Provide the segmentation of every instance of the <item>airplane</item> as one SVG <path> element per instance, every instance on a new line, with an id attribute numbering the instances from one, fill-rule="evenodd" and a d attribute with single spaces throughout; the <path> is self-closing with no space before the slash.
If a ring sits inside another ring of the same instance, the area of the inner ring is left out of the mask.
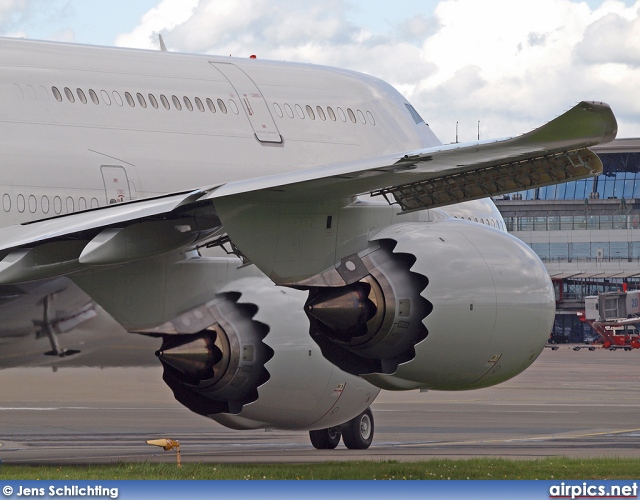
<path id="1" fill-rule="evenodd" d="M 370 406 L 380 390 L 467 390 L 499 384 L 525 370 L 542 352 L 554 319 L 554 291 L 543 264 L 529 247 L 509 234 L 491 196 L 597 175 L 603 166 L 589 147 L 615 139 L 618 124 L 608 104 L 584 101 L 535 130 L 510 138 L 443 145 L 408 100 L 382 80 L 353 71 L 309 64 L 0 38 L 0 326 L 3 352 L 38 333 L 52 341 L 48 354 L 70 361 L 84 355 L 76 346 L 65 346 L 63 333 L 99 314 L 108 314 L 133 335 L 157 338 L 164 379 L 178 401 L 190 410 L 234 429 L 280 428 L 308 431 L 314 448 L 335 448 L 341 439 L 348 449 L 366 449 L 373 440 L 374 424 Z M 32 323 L 36 309 L 42 318 Z"/>

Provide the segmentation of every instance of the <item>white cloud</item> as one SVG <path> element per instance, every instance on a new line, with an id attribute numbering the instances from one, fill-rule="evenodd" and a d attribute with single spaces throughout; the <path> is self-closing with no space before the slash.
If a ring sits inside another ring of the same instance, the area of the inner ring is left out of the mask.
<path id="1" fill-rule="evenodd" d="M 378 76 L 390 82 L 406 95 L 445 142 L 453 140 L 456 120 L 460 122 L 461 140 L 473 139 L 480 119 L 482 137 L 511 135 L 524 132 L 552 118 L 581 100 L 592 99 L 609 102 L 619 117 L 621 136 L 640 136 L 640 85 L 640 0 L 633 5 L 619 1 L 606 1 L 593 8 L 593 4 L 574 0 L 441 0 L 432 15 L 415 14 L 383 33 L 372 32 L 365 21 L 352 21 L 349 0 L 311 0 L 304 2 L 289 0 L 202 0 L 195 2 L 165 0 L 145 16 L 133 32 L 118 38 L 118 45 L 157 47 L 153 34 L 162 31 L 169 47 L 176 50 L 242 56 L 256 53 L 260 58 L 302 61 L 350 68 Z"/>

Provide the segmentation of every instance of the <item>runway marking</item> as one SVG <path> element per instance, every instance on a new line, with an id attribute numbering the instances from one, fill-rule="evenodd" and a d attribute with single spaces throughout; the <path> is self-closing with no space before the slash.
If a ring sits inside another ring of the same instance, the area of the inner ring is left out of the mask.
<path id="1" fill-rule="evenodd" d="M 516 438 L 484 440 L 456 441 L 435 442 L 421 443 L 412 443 L 407 445 L 407 447 L 426 446 L 444 446 L 467 445 L 477 444 L 500 443 L 520 442 L 551 441 L 565 439 L 575 439 L 588 437 L 607 436 L 640 432 L 640 428 L 633 429 L 592 433 L 561 435 L 554 435 Z M 405 447 L 402 443 L 398 445 Z"/>

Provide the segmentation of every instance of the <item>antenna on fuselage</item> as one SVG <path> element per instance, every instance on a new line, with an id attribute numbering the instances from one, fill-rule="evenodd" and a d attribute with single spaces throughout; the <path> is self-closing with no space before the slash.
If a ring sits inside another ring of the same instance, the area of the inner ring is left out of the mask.
<path id="1" fill-rule="evenodd" d="M 160 50 L 164 52 L 167 52 L 167 48 L 164 42 L 163 38 L 161 34 L 158 34 L 159 42 L 160 46 Z"/>

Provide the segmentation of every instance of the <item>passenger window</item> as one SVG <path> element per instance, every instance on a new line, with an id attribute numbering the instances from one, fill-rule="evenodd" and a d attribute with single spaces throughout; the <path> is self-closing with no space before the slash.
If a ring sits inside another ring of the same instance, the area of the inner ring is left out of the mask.
<path id="1" fill-rule="evenodd" d="M 213 102 L 210 98 L 207 98 L 206 101 L 208 107 L 213 114 L 214 112 L 215 114 L 216 110 L 215 106 Z M 219 99 L 219 103 L 221 102 Z"/>
<path id="2" fill-rule="evenodd" d="M 72 91 L 67 87 L 65 87 L 64 90 L 66 96 L 69 101 L 69 102 L 73 103 L 75 102 L 75 98 Z"/>
<path id="3" fill-rule="evenodd" d="M 117 91 L 113 91 L 112 93 L 114 100 L 118 106 L 122 106 L 123 105 L 123 101 L 121 96 Z"/>
<path id="4" fill-rule="evenodd" d="M 317 105 L 316 110 L 317 114 L 321 120 L 325 121 L 326 119 L 326 117 L 322 107 L 318 106 Z"/>
<path id="5" fill-rule="evenodd" d="M 295 107 L 297 115 L 302 119 L 306 118 L 305 117 L 304 112 L 301 107 L 300 105 L 296 104 Z"/>
<path id="6" fill-rule="evenodd" d="M 196 105 L 199 110 L 199 111 L 204 112 L 205 110 L 204 106 L 200 98 L 196 97 L 195 100 Z"/>
<path id="7" fill-rule="evenodd" d="M 172 100 L 176 109 L 178 110 L 182 110 L 182 106 L 179 99 L 174 95 L 172 95 Z"/>
<path id="8" fill-rule="evenodd" d="M 82 89 L 78 88 L 77 88 L 76 92 L 77 92 L 78 97 L 83 104 L 85 104 L 87 103 L 87 99 Z"/>
<path id="9" fill-rule="evenodd" d="M 226 106 L 222 100 L 223 99 L 218 99 L 217 102 L 218 106 L 222 113 L 226 114 L 227 113 L 227 109 Z"/>
<path id="10" fill-rule="evenodd" d="M 102 90 L 101 93 L 102 99 L 105 104 L 109 106 L 111 105 L 111 98 L 110 98 L 108 93 L 104 90 Z"/>
<path id="11" fill-rule="evenodd" d="M 341 120 L 341 121 L 346 122 L 346 116 L 344 112 L 341 107 L 338 107 L 337 109 L 337 113 Z"/>
<path id="12" fill-rule="evenodd" d="M 313 120 L 315 120 L 315 115 L 313 111 L 313 110 L 310 105 L 306 105 L 306 107 L 307 115 Z"/>
<path id="13" fill-rule="evenodd" d="M 286 113 L 290 118 L 294 118 L 294 114 L 292 109 L 290 105 L 287 103 L 284 104 L 284 105 Z"/>
<path id="14" fill-rule="evenodd" d="M 229 99 L 229 106 L 234 114 L 238 114 L 239 113 L 239 109 L 235 101 L 231 99 Z"/>
<path id="15" fill-rule="evenodd" d="M 354 123 L 356 123 L 356 117 L 354 113 L 351 108 L 347 108 L 347 112 L 351 121 Z"/>
<path id="16" fill-rule="evenodd" d="M 129 92 L 125 92 L 125 98 L 127 102 L 131 107 L 135 107 L 135 103 L 133 98 Z"/>
<path id="17" fill-rule="evenodd" d="M 91 99 L 93 103 L 97 105 L 99 104 L 99 100 L 97 95 L 95 91 L 93 89 L 89 89 L 89 94 Z"/>
<path id="18" fill-rule="evenodd" d="M 189 111 L 193 111 L 193 107 L 191 101 L 187 98 L 189 97 L 184 96 L 183 99 L 185 106 Z"/>
<path id="19" fill-rule="evenodd" d="M 161 94 L 160 97 L 162 103 L 165 109 L 169 110 L 170 109 L 170 105 L 168 100 L 164 94 Z"/>
<path id="20" fill-rule="evenodd" d="M 329 116 L 331 120 L 335 122 L 336 120 L 336 116 L 332 108 L 331 107 L 327 107 L 327 111 Z"/>
<path id="21" fill-rule="evenodd" d="M 368 122 L 374 126 L 376 125 L 375 120 L 372 114 L 371 114 L 368 110 L 366 114 L 367 116 Z"/>
<path id="22" fill-rule="evenodd" d="M 147 108 L 147 104 L 146 101 L 141 93 L 137 93 L 136 96 L 140 105 L 144 108 Z"/>
<path id="23" fill-rule="evenodd" d="M 57 101 L 62 102 L 62 97 L 60 91 L 56 88 L 58 87 L 53 86 L 52 88 L 52 92 L 54 96 Z"/>
<path id="24" fill-rule="evenodd" d="M 360 119 L 361 123 L 366 124 L 366 120 L 364 115 L 361 110 L 357 110 L 357 114 L 359 119 Z"/>
<path id="25" fill-rule="evenodd" d="M 278 103 L 274 102 L 273 105 L 273 107 L 277 115 L 281 118 L 284 116 L 282 109 L 279 105 Z"/>
<path id="26" fill-rule="evenodd" d="M 154 109 L 158 109 L 158 103 L 154 95 L 150 93 L 149 95 L 148 93 L 148 97 L 151 104 Z"/>

